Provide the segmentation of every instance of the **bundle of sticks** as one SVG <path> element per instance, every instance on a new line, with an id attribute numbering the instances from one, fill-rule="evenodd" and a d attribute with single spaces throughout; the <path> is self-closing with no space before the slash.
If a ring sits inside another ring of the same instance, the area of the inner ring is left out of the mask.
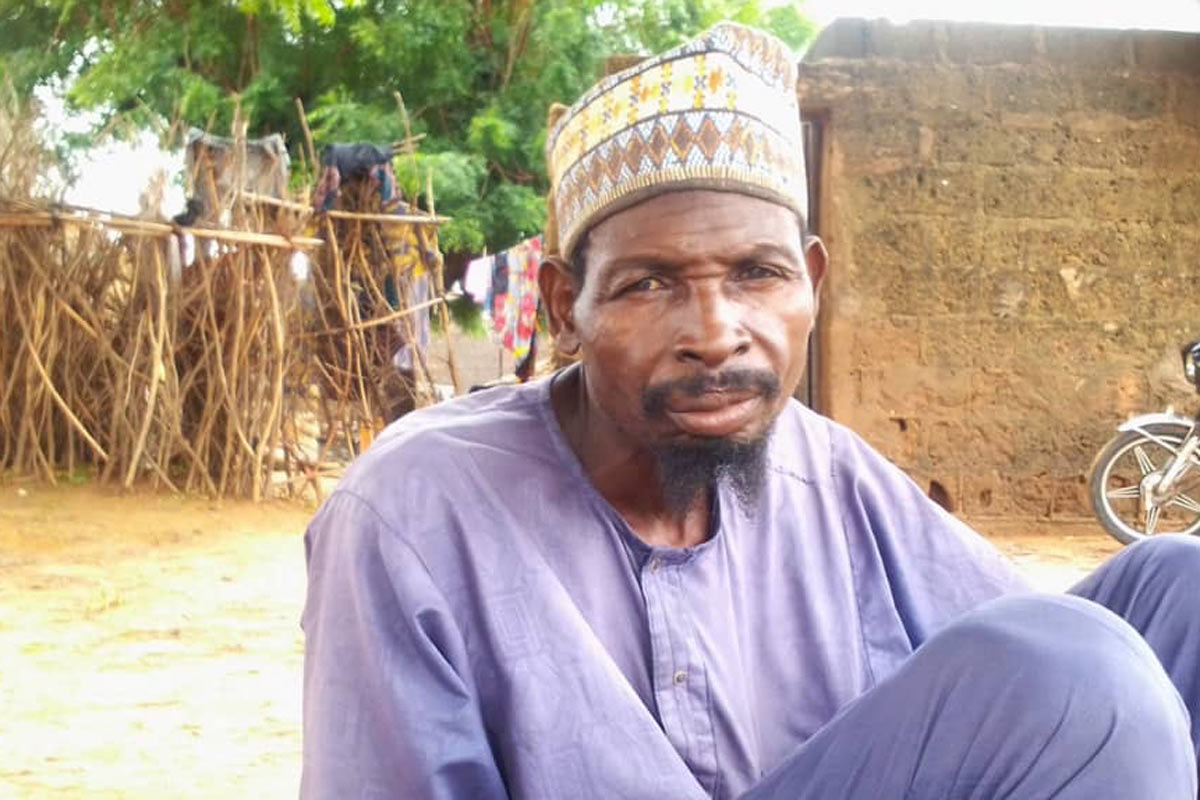
<path id="1" fill-rule="evenodd" d="M 341 442 L 348 453 L 363 449 L 384 424 L 417 407 L 437 401 L 438 393 L 427 350 L 429 314 L 438 313 L 446 335 L 446 360 L 453 392 L 461 391 L 449 329 L 443 274 L 444 261 L 438 246 L 438 227 L 448 220 L 436 214 L 432 175 L 425 173 L 426 210 L 418 207 L 416 197 L 405 198 L 393 175 L 373 179 L 365 167 L 356 174 L 343 176 L 335 207 L 321 210 L 313 220 L 314 228 L 324 237 L 325 246 L 314 253 L 312 305 L 307 341 L 311 348 L 312 392 L 322 399 L 322 417 L 331 442 Z M 406 134 L 403 144 L 391 147 L 413 159 L 419 137 L 413 136 L 403 100 L 397 92 L 395 97 Z M 302 105 L 297 101 L 298 116 L 305 132 L 308 158 L 318 163 Z"/>
<path id="2" fill-rule="evenodd" d="M 259 499 L 274 493 L 315 492 L 393 416 L 435 400 L 433 381 L 415 323 L 420 313 L 437 310 L 448 328 L 436 229 L 444 219 L 410 205 L 406 214 L 383 213 L 364 186 L 348 189 L 343 210 L 315 213 L 307 203 L 252 194 L 240 173 L 217 186 L 211 177 L 191 176 L 208 187 L 209 206 L 227 210 L 228 227 L 219 227 L 212 215 L 196 224 L 134 218 L 31 199 L 37 184 L 26 177 L 41 170 L 36 137 L 17 138 L 27 121 L 0 131 L 0 323 L 0 470 L 39 475 L 50 484 L 84 469 L 102 481 L 128 488 L 141 481 L 175 490 Z M 397 242 L 410 243 L 421 255 L 429 292 L 424 300 L 413 296 L 414 276 L 395 256 Z M 232 142 L 245 148 L 245 122 L 237 119 Z M 395 362 L 403 343 L 410 344 L 408 369 Z M 229 163 L 244 170 L 246 159 L 236 153 Z M 411 131 L 404 152 L 416 150 Z M 306 153 L 317 163 L 310 135 Z M 429 206 L 433 184 L 427 175 Z"/>
<path id="3" fill-rule="evenodd" d="M 281 444 L 287 378 L 295 371 L 301 353 L 291 346 L 303 327 L 290 263 L 296 246 L 320 244 L 318 240 L 249 236 L 237 231 L 212 231 L 197 240 L 195 261 L 184 268 L 173 250 L 181 241 L 168 227 L 132 219 L 9 209 L 0 213 L 0 316 L 15 323 L 0 328 L 0 468 L 39 474 L 52 483 L 58 473 L 93 464 L 100 479 L 130 488 L 141 476 L 168 488 L 261 498 L 266 493 L 273 453 Z"/>

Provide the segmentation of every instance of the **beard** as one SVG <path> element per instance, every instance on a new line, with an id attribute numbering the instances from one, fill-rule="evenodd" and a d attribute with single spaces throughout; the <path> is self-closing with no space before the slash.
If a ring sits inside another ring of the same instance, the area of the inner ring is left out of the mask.
<path id="1" fill-rule="evenodd" d="M 724 482 L 728 484 L 741 507 L 748 511 L 756 504 L 766 483 L 766 463 L 767 435 L 763 434 L 753 440 L 744 442 L 727 439 L 696 440 L 685 442 L 674 442 L 656 446 L 653 450 L 658 470 L 664 502 L 671 513 L 682 514 L 689 510 L 699 495 Z"/>
<path id="2" fill-rule="evenodd" d="M 744 510 L 750 510 L 758 500 L 766 483 L 767 449 L 770 427 L 753 439 L 691 437 L 666 441 L 652 446 L 664 501 L 670 512 L 682 514 L 691 508 L 698 496 L 723 482 L 728 484 Z M 767 403 L 779 395 L 780 383 L 774 374 L 760 370 L 729 370 L 715 375 L 701 375 L 678 381 L 672 381 L 648 387 L 643 394 L 643 407 L 650 420 L 665 419 L 668 398 L 680 395 L 696 397 L 717 390 L 755 390 Z"/>

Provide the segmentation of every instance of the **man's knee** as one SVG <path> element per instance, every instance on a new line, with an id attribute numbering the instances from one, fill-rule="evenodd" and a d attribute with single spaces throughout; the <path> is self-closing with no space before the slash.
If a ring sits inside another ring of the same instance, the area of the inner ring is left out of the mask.
<path id="1" fill-rule="evenodd" d="M 1200 597 L 1194 590 L 1200 579 L 1200 539 L 1188 536 L 1164 535 L 1139 541 L 1125 548 L 1072 589 L 1071 593 L 1101 604 L 1117 613 L 1145 635 L 1148 626 L 1164 612 L 1184 620 L 1195 616 L 1195 611 L 1200 609 Z"/>
<path id="2" fill-rule="evenodd" d="M 1186 578 L 1190 585 L 1200 580 L 1200 538 L 1182 535 L 1163 535 L 1145 539 L 1128 546 L 1113 559 L 1118 564 L 1123 562 L 1136 569 L 1150 571 L 1156 579 L 1164 579 L 1169 580 Z"/>
<path id="3" fill-rule="evenodd" d="M 994 688 L 1011 687 L 1016 696 L 1033 707 L 1084 692 L 1093 704 L 1161 709 L 1175 715 L 1182 711 L 1177 695 L 1156 656 L 1137 632 L 1119 617 L 1097 604 L 1076 597 L 1031 595 L 1002 598 L 969 612 L 928 643 L 926 657 L 941 657 L 965 670 L 975 680 L 990 682 Z"/>
<path id="4" fill-rule="evenodd" d="M 961 617 L 916 652 L 913 672 L 936 676 L 940 703 L 955 710 L 957 735 L 970 736 L 999 762 L 1051 781 L 1089 769 L 1091 777 L 1078 785 L 1087 788 L 1123 781 L 1109 796 L 1195 797 L 1196 770 L 1187 710 L 1152 650 L 1132 627 L 1107 609 L 1085 599 L 1064 595 L 1002 597 Z M 991 774 L 993 765 L 978 766 L 981 775 Z"/>

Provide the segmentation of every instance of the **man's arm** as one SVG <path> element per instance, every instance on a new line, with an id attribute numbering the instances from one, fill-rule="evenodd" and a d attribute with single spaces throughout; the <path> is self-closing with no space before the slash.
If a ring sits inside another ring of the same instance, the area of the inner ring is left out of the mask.
<path id="1" fill-rule="evenodd" d="M 341 491 L 329 499 L 310 526 L 306 537 L 309 585 L 303 624 L 306 636 L 302 797 L 311 799 L 404 797 L 416 799 L 453 798 L 507 798 L 503 781 L 488 744 L 462 638 L 445 601 L 418 555 L 368 504 L 353 495 Z"/>
<path id="2" fill-rule="evenodd" d="M 991 599 L 1011 593 L 1028 591 L 1028 585 L 1012 564 L 985 539 L 928 498 L 910 478 L 854 434 L 846 433 L 835 446 L 840 451 L 835 474 L 849 536 L 855 540 L 854 548 L 860 555 L 859 571 L 881 570 L 889 589 L 894 612 L 901 619 L 911 646 L 915 648 L 955 617 Z"/>

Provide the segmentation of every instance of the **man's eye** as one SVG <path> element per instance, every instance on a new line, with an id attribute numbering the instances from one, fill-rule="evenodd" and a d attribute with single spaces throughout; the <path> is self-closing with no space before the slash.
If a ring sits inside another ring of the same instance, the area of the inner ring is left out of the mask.
<path id="1" fill-rule="evenodd" d="M 657 291 L 666 287 L 665 282 L 658 277 L 649 276 L 627 286 L 624 291 L 626 293 L 631 293 Z"/>
<path id="2" fill-rule="evenodd" d="M 754 280 L 776 278 L 781 276 L 780 270 L 759 264 L 745 264 L 740 267 L 737 274 L 738 278 L 744 280 Z"/>

